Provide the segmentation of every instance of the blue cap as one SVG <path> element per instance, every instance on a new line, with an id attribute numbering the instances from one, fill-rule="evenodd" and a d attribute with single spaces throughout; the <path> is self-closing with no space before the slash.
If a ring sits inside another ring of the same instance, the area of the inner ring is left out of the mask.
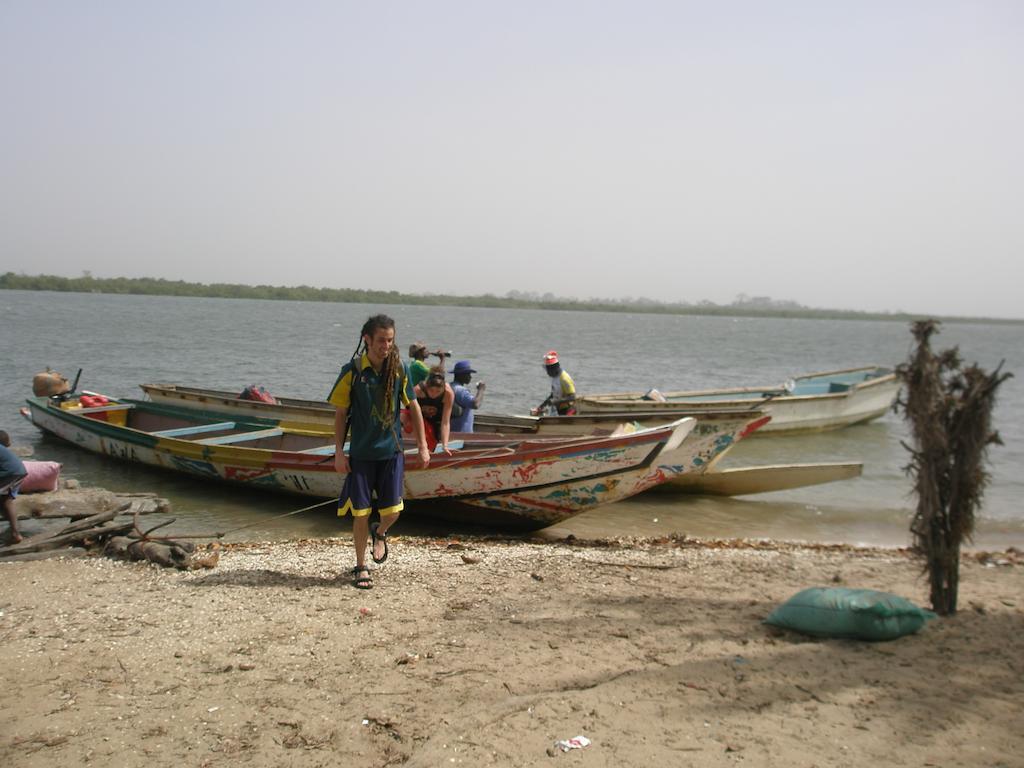
<path id="1" fill-rule="evenodd" d="M 476 370 L 472 368 L 469 360 L 461 360 L 455 363 L 453 370 L 453 374 L 470 373 L 476 373 Z"/>

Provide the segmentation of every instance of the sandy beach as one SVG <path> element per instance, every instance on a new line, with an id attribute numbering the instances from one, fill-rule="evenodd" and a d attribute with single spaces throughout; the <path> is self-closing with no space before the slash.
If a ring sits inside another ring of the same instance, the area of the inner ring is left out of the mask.
<path id="1" fill-rule="evenodd" d="M 883 643 L 812 639 L 766 627 L 760 621 L 779 603 L 806 586 L 838 584 L 891 591 L 927 606 L 927 585 L 907 552 L 755 542 L 698 542 L 678 538 L 594 542 L 505 539 L 427 540 L 398 536 L 370 591 L 355 590 L 345 573 L 352 559 L 349 539 L 242 545 L 226 549 L 213 570 L 181 571 L 98 558 L 0 564 L 0 637 L 4 656 L 0 710 L 0 763 L 9 766 L 329 766 L 552 765 L 1023 766 L 1024 571 L 1016 554 L 966 558 L 958 615 L 933 621 L 917 635 Z M 555 742 L 585 735 L 590 745 L 562 753 Z"/>

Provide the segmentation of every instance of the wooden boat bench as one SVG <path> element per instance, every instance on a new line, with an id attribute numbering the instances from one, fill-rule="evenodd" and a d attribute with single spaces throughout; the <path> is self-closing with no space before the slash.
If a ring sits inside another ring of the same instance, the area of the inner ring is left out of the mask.
<path id="1" fill-rule="evenodd" d="M 796 397 L 803 396 L 819 396 L 840 391 L 846 391 L 850 389 L 849 385 L 843 385 L 836 382 L 813 382 L 808 384 L 798 383 L 797 385 L 789 395 Z"/>
<path id="2" fill-rule="evenodd" d="M 75 409 L 76 412 L 86 417 L 94 420 L 107 422 L 119 426 L 126 426 L 127 422 L 127 414 L 135 406 L 131 404 L 115 403 L 102 406 L 84 407 Z M 62 410 L 66 407 L 61 406 Z"/>
<path id="3" fill-rule="evenodd" d="M 91 413 L 121 411 L 125 411 L 135 408 L 134 404 L 118 403 L 110 403 L 110 404 L 99 406 L 84 407 L 74 408 L 75 412 L 86 415 Z M 63 405 L 61 409 L 65 409 Z"/>
<path id="4" fill-rule="evenodd" d="M 297 453 L 317 455 L 333 455 L 336 448 L 332 445 L 326 445 L 302 450 Z M 449 442 L 449 449 L 455 451 L 464 448 L 464 441 L 460 440 L 454 440 Z M 413 448 L 402 451 L 407 455 L 418 455 L 418 449 Z M 350 445 L 346 442 L 345 450 L 349 449 Z M 440 452 L 439 446 L 434 452 Z"/>
<path id="5" fill-rule="evenodd" d="M 150 432 L 152 436 L 173 438 L 186 437 L 204 433 L 231 430 L 236 428 L 236 422 L 221 422 L 217 423 L 205 424 Z"/>
<path id="6" fill-rule="evenodd" d="M 335 445 L 330 445 L 320 446 L 299 451 L 297 453 L 317 455 L 333 455 L 335 451 Z M 348 448 L 348 443 L 346 443 L 346 448 Z"/>
<path id="7" fill-rule="evenodd" d="M 210 445 L 229 445 L 273 437 L 278 437 L 283 434 L 283 430 L 279 428 L 268 428 L 268 429 L 204 438 L 193 441 L 199 444 Z"/>

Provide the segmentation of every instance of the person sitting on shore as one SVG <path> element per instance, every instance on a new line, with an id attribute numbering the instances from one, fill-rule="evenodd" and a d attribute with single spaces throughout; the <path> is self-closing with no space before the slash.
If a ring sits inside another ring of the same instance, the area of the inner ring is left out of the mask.
<path id="1" fill-rule="evenodd" d="M 454 392 L 446 382 L 443 366 L 439 365 L 431 368 L 427 379 L 413 388 L 422 413 L 428 449 L 433 453 L 439 441 L 443 451 L 448 455 L 452 455 L 448 445 L 451 426 L 451 415 L 454 402 Z"/>
<path id="2" fill-rule="evenodd" d="M 475 395 L 469 389 L 472 375 L 477 371 L 472 368 L 469 360 L 459 360 L 453 368 L 454 383 L 452 387 L 454 394 L 454 403 L 451 421 L 451 427 L 453 431 L 463 433 L 472 433 L 474 428 L 474 418 L 473 411 L 481 406 L 486 386 L 484 382 L 478 382 Z"/>
<path id="3" fill-rule="evenodd" d="M 17 514 L 14 507 L 14 500 L 18 494 L 18 488 L 27 475 L 27 471 L 22 460 L 9 449 L 10 443 L 9 435 L 4 431 L 0 429 L 0 502 L 2 506 L 10 527 L 10 537 L 11 543 L 16 544 L 21 542 L 23 538 L 19 531 L 17 520 Z"/>

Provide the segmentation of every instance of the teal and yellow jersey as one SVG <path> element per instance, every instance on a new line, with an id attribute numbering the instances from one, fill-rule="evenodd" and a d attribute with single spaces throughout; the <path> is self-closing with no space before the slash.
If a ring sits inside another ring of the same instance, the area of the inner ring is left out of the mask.
<path id="1" fill-rule="evenodd" d="M 387 459 L 401 450 L 398 440 L 401 434 L 400 408 L 408 404 L 414 396 L 406 365 L 397 373 L 391 403 L 384 403 L 383 377 L 374 370 L 366 353 L 361 356 L 358 370 L 352 360 L 343 367 L 327 399 L 335 407 L 350 409 L 349 457 L 362 460 L 376 460 Z"/>

